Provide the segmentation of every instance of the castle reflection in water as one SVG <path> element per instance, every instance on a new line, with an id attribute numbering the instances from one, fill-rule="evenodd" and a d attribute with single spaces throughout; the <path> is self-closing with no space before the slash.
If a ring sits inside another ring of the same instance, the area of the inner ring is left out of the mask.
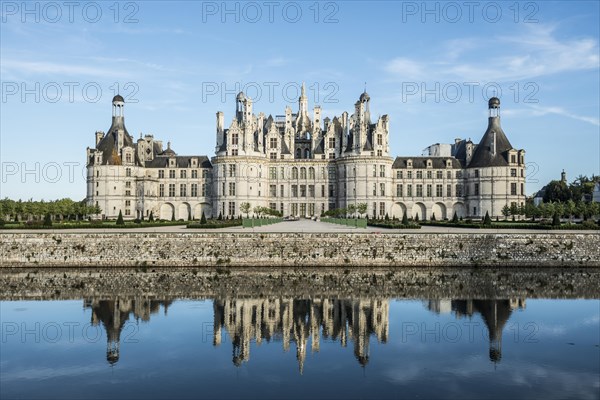
<path id="1" fill-rule="evenodd" d="M 311 352 L 319 352 L 321 339 L 339 342 L 344 348 L 352 341 L 353 352 L 360 365 L 366 365 L 369 361 L 369 346 L 371 335 L 380 343 L 387 343 L 389 335 L 389 300 L 376 298 L 346 299 L 319 298 L 313 299 L 273 298 L 250 299 L 250 298 L 213 299 L 214 320 L 213 325 L 213 345 L 221 345 L 224 330 L 230 338 L 233 348 L 233 364 L 238 366 L 250 359 L 251 342 L 281 342 L 284 350 L 289 351 L 293 342 L 300 371 L 302 374 L 309 344 Z M 84 306 L 92 311 L 91 321 L 93 325 L 103 324 L 107 334 L 107 360 L 111 365 L 119 361 L 121 336 L 126 322 L 132 317 L 136 320 L 149 321 L 151 315 L 160 312 L 161 306 L 165 314 L 174 300 L 157 300 L 140 297 L 126 298 L 116 297 L 112 299 L 84 299 Z M 437 314 L 452 313 L 458 318 L 470 317 L 479 313 L 489 333 L 489 357 L 492 362 L 500 362 L 502 355 L 502 332 L 514 309 L 525 308 L 525 299 L 504 300 L 430 300 L 423 303 L 429 310 Z"/>

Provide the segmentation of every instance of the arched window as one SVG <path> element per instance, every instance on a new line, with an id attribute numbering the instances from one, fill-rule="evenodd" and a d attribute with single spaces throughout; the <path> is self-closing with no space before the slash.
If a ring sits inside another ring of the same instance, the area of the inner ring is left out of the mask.
<path id="1" fill-rule="evenodd" d="M 300 172 L 300 179 L 306 179 L 306 169 L 305 167 L 301 167 Z"/>
<path id="2" fill-rule="evenodd" d="M 297 149 L 296 152 L 296 158 L 299 159 L 301 158 L 301 149 Z"/>
<path id="3" fill-rule="evenodd" d="M 305 149 L 305 158 L 308 159 L 310 158 L 310 151 L 309 149 Z"/>
<path id="4" fill-rule="evenodd" d="M 308 171 L 309 173 L 309 179 L 315 179 L 315 171 L 313 167 L 310 167 Z"/>
<path id="5" fill-rule="evenodd" d="M 292 179 L 298 179 L 298 169 L 297 167 L 293 167 L 292 170 Z"/>

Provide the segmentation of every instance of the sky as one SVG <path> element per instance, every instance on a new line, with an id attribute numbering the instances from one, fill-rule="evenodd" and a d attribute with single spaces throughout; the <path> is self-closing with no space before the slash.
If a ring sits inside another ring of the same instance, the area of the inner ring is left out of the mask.
<path id="1" fill-rule="evenodd" d="M 254 113 L 281 115 L 288 104 L 296 111 L 300 86 L 305 81 L 310 109 L 317 103 L 329 118 L 352 109 L 365 87 L 371 98 L 371 115 L 390 115 L 390 151 L 393 156 L 419 155 L 432 143 L 452 143 L 455 138 L 469 138 L 478 143 L 487 127 L 487 99 L 495 95 L 500 98 L 502 127 L 514 148 L 526 150 L 527 174 L 526 192 L 530 196 L 565 170 L 569 181 L 580 175 L 600 175 L 600 10 L 598 1 L 540 2 L 305 1 L 209 2 L 194 1 L 68 2 L 36 2 L 4 1 L 0 3 L 0 161 L 1 165 L 0 198 L 47 200 L 68 197 L 79 200 L 86 196 L 85 174 L 86 148 L 94 146 L 94 132 L 110 129 L 112 97 L 119 92 L 125 99 L 125 124 L 136 140 L 142 132 L 170 144 L 179 155 L 214 155 L 216 139 L 216 111 L 224 111 L 227 126 L 234 116 L 236 93 L 242 90 L 254 100 Z"/>

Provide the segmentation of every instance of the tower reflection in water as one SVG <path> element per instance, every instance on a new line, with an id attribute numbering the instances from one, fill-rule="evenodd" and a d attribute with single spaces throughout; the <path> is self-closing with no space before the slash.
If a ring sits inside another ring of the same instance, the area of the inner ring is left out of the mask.
<path id="1" fill-rule="evenodd" d="M 373 298 L 351 299 L 301 299 L 287 298 L 251 299 L 251 298 L 214 299 L 213 346 L 221 345 L 224 330 L 231 339 L 233 350 L 233 364 L 239 366 L 250 359 L 251 342 L 281 342 L 284 350 L 288 352 L 293 342 L 296 349 L 296 356 L 300 373 L 303 372 L 309 340 L 312 352 L 319 352 L 321 339 L 339 342 L 345 348 L 351 340 L 355 357 L 362 367 L 369 362 L 369 344 L 371 335 L 380 343 L 387 343 L 389 335 L 389 300 Z M 119 361 L 121 336 L 126 323 L 132 315 L 135 320 L 149 321 L 151 315 L 159 312 L 162 305 L 165 315 L 173 300 L 158 300 L 141 297 L 126 298 L 117 296 L 111 299 L 84 299 L 84 306 L 92 311 L 91 321 L 94 326 L 103 325 L 107 334 L 107 344 L 106 359 L 112 365 Z M 503 300 L 429 300 L 424 303 L 427 309 L 437 314 L 452 313 L 458 318 L 471 317 L 480 314 L 489 334 L 489 359 L 496 364 L 502 357 L 502 332 L 513 311 L 525 308 L 525 299 L 507 299 Z"/>
<path id="2" fill-rule="evenodd" d="M 120 354 L 120 346 L 121 334 L 126 323 L 132 314 L 136 321 L 141 320 L 145 322 L 150 321 L 150 316 L 159 312 L 162 305 L 166 316 L 169 305 L 174 301 L 170 300 L 151 300 L 143 297 L 125 298 L 116 296 L 114 299 L 84 299 L 84 308 L 91 308 L 92 312 L 91 318 L 91 322 L 93 326 L 103 325 L 107 335 L 107 344 L 106 357 L 109 364 L 114 364 L 119 360 Z"/>
<path id="3" fill-rule="evenodd" d="M 429 310 L 439 314 L 453 312 L 457 318 L 467 317 L 471 318 L 475 313 L 479 313 L 488 331 L 489 339 L 489 357 L 491 361 L 495 363 L 500 362 L 502 355 L 502 332 L 513 311 L 517 309 L 525 309 L 526 305 L 525 299 L 510 299 L 506 300 L 429 300 L 426 305 Z"/>

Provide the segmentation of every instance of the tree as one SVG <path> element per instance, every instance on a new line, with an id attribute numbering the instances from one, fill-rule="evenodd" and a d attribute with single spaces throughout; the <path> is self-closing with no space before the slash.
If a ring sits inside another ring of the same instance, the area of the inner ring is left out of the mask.
<path id="1" fill-rule="evenodd" d="M 407 214 L 405 213 L 403 213 L 402 221 L 402 225 L 408 225 L 408 221 Z"/>
<path id="2" fill-rule="evenodd" d="M 452 219 L 452 223 L 458 223 L 458 217 L 456 211 L 455 211 Z"/>
<path id="3" fill-rule="evenodd" d="M 123 225 L 125 224 L 123 218 L 121 210 L 120 209 L 119 213 L 116 223 L 116 225 Z"/>
<path id="4" fill-rule="evenodd" d="M 347 208 L 349 214 L 351 214 L 351 216 L 354 216 L 354 214 L 356 211 L 356 205 L 352 204 L 349 204 Z"/>
<path id="5" fill-rule="evenodd" d="M 505 204 L 501 211 L 505 219 L 510 215 L 510 206 L 509 208 L 508 204 Z"/>
<path id="6" fill-rule="evenodd" d="M 251 207 L 251 204 L 248 202 L 244 202 L 240 204 L 240 210 L 247 215 L 246 216 L 247 218 Z"/>
<path id="7" fill-rule="evenodd" d="M 202 225 L 207 223 L 207 222 L 204 211 L 202 211 L 201 219 L 200 220 L 200 224 L 202 224 Z"/>
<path id="8" fill-rule="evenodd" d="M 360 203 L 356 205 L 356 209 L 359 214 L 362 217 L 367 211 L 367 207 L 368 209 L 367 203 Z"/>
<path id="9" fill-rule="evenodd" d="M 566 182 L 553 180 L 546 186 L 546 190 L 544 194 L 543 201 L 547 203 L 550 202 L 565 202 L 572 198 L 572 194 L 567 185 Z"/>
<path id="10" fill-rule="evenodd" d="M 573 214 L 575 214 L 576 210 L 576 206 L 575 202 L 571 199 L 569 199 L 564 205 L 564 210 L 566 214 L 566 215 L 569 219 L 571 222 Z"/>
<path id="11" fill-rule="evenodd" d="M 389 221 L 389 216 L 387 212 L 385 215 L 385 221 Z"/>
<path id="12" fill-rule="evenodd" d="M 510 208 L 510 213 L 513 217 L 519 214 L 519 208 L 515 202 L 512 202 Z M 514 221 L 514 218 L 513 219 Z"/>
<path id="13" fill-rule="evenodd" d="M 151 210 L 149 217 L 149 222 L 154 222 L 153 210 L 152 212 Z"/>
<path id="14" fill-rule="evenodd" d="M 419 215 L 418 212 L 415 216 L 414 220 L 416 221 L 414 222 L 419 222 Z"/>
<path id="15" fill-rule="evenodd" d="M 222 220 L 222 214 L 220 211 L 217 219 L 219 220 Z"/>
<path id="16" fill-rule="evenodd" d="M 171 221 L 176 221 L 175 218 L 175 212 L 173 209 Z"/>
<path id="17" fill-rule="evenodd" d="M 436 221 L 435 213 L 432 213 L 431 220 L 432 221 Z"/>
<path id="18" fill-rule="evenodd" d="M 486 226 L 491 226 L 492 224 L 491 218 L 490 217 L 488 212 L 487 210 L 483 221 L 483 225 Z"/>
<path id="19" fill-rule="evenodd" d="M 555 212 L 553 216 L 552 226 L 559 226 L 561 225 L 559 213 L 557 212 Z"/>

